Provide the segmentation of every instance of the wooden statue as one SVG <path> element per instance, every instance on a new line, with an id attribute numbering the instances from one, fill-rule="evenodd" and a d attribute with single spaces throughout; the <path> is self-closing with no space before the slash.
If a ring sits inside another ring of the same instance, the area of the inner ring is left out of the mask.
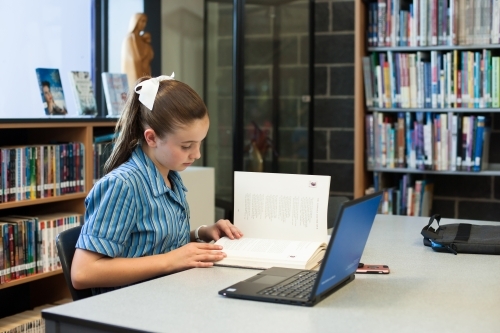
<path id="1" fill-rule="evenodd" d="M 131 17 L 128 32 L 124 40 L 122 45 L 121 62 L 122 72 L 127 74 L 129 87 L 133 88 L 135 85 L 138 78 L 147 75 L 151 75 L 151 68 L 150 64 L 154 54 L 150 43 L 151 39 L 150 33 L 144 32 L 147 22 L 147 16 L 143 13 L 136 13 Z"/>
<path id="2" fill-rule="evenodd" d="M 142 60 L 142 64 L 143 70 L 147 73 L 149 73 L 146 75 L 151 75 L 151 62 L 154 56 L 153 47 L 152 49 L 151 42 L 151 36 L 149 32 L 144 32 L 142 36 L 141 36 L 144 42 L 143 55 Z"/>

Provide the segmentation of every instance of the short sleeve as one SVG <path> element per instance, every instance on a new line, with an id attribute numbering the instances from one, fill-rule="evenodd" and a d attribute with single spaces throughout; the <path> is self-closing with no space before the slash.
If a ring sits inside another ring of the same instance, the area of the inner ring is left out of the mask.
<path id="1" fill-rule="evenodd" d="M 124 247 L 130 243 L 131 233 L 134 227 L 136 219 L 136 213 L 135 194 L 132 187 L 122 178 L 110 176 L 112 177 L 106 177 L 95 184 L 85 201 L 86 208 L 85 213 L 85 224 L 83 225 L 81 233 L 76 245 L 77 248 L 83 249 L 99 253 L 111 257 L 116 257 L 123 253 Z"/>

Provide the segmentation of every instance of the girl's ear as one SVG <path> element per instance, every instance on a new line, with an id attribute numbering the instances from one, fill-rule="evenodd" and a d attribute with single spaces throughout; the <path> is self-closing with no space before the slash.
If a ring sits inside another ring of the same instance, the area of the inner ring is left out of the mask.
<path id="1" fill-rule="evenodd" d="M 144 136 L 145 140 L 149 147 L 153 147 L 153 148 L 157 146 L 157 138 L 156 134 L 153 129 L 149 128 L 144 131 Z"/>

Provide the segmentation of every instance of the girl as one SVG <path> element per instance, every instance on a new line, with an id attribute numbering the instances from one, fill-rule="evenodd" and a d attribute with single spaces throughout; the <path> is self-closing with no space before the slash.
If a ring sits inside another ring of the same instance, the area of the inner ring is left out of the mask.
<path id="1" fill-rule="evenodd" d="M 86 198 L 85 222 L 76 246 L 71 273 L 73 286 L 77 289 L 93 288 L 93 294 L 100 293 L 163 275 L 195 267 L 209 267 L 225 257 L 221 246 L 207 243 L 225 235 L 232 239 L 241 237 L 242 233 L 227 220 L 221 220 L 210 226 L 201 226 L 195 232 L 189 230 L 189 210 L 185 195 L 186 190 L 178 173 L 200 158 L 200 146 L 208 131 L 209 119 L 206 107 L 196 92 L 184 83 L 174 80 L 173 75 L 154 78 L 142 77 L 129 98 L 115 129 L 118 134 L 112 154 L 105 165 L 106 175 L 95 184 Z"/>

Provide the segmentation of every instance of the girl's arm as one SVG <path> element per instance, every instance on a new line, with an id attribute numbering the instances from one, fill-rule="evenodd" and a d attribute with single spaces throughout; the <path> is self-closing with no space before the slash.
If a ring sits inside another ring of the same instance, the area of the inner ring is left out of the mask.
<path id="1" fill-rule="evenodd" d="M 71 277 L 74 288 L 81 289 L 104 287 L 112 287 L 123 286 L 135 283 L 162 275 L 176 272 L 190 268 L 197 267 L 208 267 L 213 266 L 213 262 L 222 260 L 226 255 L 221 251 L 222 247 L 217 245 L 205 243 L 190 243 L 177 249 L 164 254 L 160 254 L 137 258 L 111 258 L 95 252 L 81 249 L 76 249 L 72 264 Z"/>

